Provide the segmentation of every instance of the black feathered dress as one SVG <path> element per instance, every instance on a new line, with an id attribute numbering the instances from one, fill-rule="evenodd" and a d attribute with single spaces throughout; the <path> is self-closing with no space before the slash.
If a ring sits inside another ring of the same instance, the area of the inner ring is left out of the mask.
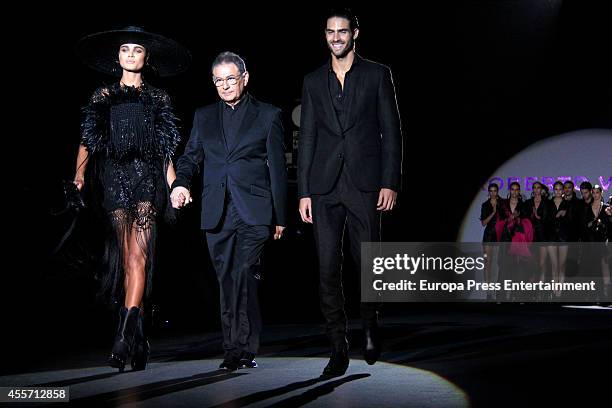
<path id="1" fill-rule="evenodd" d="M 168 168 L 180 139 L 177 122 L 167 93 L 144 83 L 138 88 L 116 83 L 96 90 L 83 110 L 84 117 L 81 126 L 82 143 L 89 153 L 97 186 L 101 191 L 101 205 L 107 217 L 109 227 L 101 273 L 101 296 L 112 302 L 120 302 L 124 294 L 124 251 L 135 243 L 145 255 L 146 286 L 145 298 L 150 295 L 153 271 L 157 220 L 166 211 L 171 209 L 168 204 L 169 194 L 166 176 Z"/>

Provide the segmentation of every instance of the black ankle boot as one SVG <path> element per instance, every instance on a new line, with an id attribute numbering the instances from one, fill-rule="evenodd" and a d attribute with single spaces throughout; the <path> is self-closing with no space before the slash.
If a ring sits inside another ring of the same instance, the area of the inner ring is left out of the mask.
<path id="1" fill-rule="evenodd" d="M 123 372 L 127 360 L 131 352 L 134 341 L 135 333 L 137 329 L 140 310 L 138 307 L 133 307 L 128 311 L 124 306 L 119 311 L 119 325 L 112 350 L 107 362 L 111 367 L 118 368 L 119 372 Z"/>
<path id="2" fill-rule="evenodd" d="M 323 377 L 335 377 L 344 375 L 349 365 L 348 348 L 347 344 L 341 344 L 333 347 L 331 357 L 322 374 Z"/>
<path id="3" fill-rule="evenodd" d="M 137 327 L 134 338 L 134 346 L 133 344 L 134 351 L 131 362 L 132 370 L 137 371 L 145 369 L 148 362 L 149 357 L 150 353 L 150 346 L 146 335 L 146 331 L 144 325 L 144 318 L 142 314 L 139 314 Z"/>

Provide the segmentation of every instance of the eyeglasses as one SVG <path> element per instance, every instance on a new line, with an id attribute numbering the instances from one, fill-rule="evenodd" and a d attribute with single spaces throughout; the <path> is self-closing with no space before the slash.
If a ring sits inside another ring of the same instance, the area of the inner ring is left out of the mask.
<path id="1" fill-rule="evenodd" d="M 225 81 L 226 83 L 231 86 L 236 85 L 243 75 L 243 74 L 238 75 L 240 76 L 229 76 L 225 78 L 213 78 L 213 82 L 216 87 L 220 87 L 224 85 Z"/>

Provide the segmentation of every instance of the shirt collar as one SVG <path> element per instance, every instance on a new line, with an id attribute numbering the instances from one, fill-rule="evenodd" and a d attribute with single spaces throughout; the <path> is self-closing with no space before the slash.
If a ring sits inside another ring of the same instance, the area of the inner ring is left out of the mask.
<path id="1" fill-rule="evenodd" d="M 362 58 L 355 52 L 355 54 L 353 62 L 350 69 L 346 72 L 351 72 L 355 66 L 358 66 L 361 62 Z M 328 64 L 328 68 L 329 72 L 333 72 L 332 60 L 330 57 Z"/>
<path id="2" fill-rule="evenodd" d="M 233 107 L 227 103 L 223 101 L 222 102 L 225 109 L 229 109 L 235 111 L 239 109 L 248 102 L 250 95 L 246 92 L 245 92 L 238 102 Z"/>

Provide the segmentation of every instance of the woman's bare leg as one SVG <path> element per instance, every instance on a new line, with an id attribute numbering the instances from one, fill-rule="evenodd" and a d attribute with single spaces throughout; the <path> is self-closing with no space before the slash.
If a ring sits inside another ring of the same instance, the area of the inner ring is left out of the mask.
<path id="1" fill-rule="evenodd" d="M 559 282 L 564 283 L 565 281 L 566 270 L 566 266 L 568 251 L 568 246 L 560 246 L 559 249 Z"/>
<path id="2" fill-rule="evenodd" d="M 143 299 L 146 283 L 146 273 L 147 253 L 151 237 L 151 228 L 153 228 L 154 213 L 152 212 L 150 203 L 140 203 L 138 209 L 138 217 L 133 223 L 128 241 L 127 262 L 127 267 L 125 271 L 126 279 L 125 294 L 125 306 L 128 310 L 132 307 L 138 307 L 142 308 Z"/>
<path id="3" fill-rule="evenodd" d="M 491 270 L 493 258 L 493 247 L 490 245 L 484 245 L 484 250 L 486 258 L 484 272 L 484 282 L 487 283 L 491 281 Z"/>
<path id="4" fill-rule="evenodd" d="M 548 256 L 550 257 L 551 269 L 551 278 L 555 283 L 559 281 L 559 270 L 558 255 L 558 251 L 556 246 L 548 246 L 547 249 Z M 553 290 L 553 292 L 556 297 L 560 296 L 561 292 L 557 290 Z"/>
<path id="5" fill-rule="evenodd" d="M 601 258 L 601 268 L 602 272 L 603 288 L 604 297 L 606 297 L 610 295 L 609 291 L 611 279 L 610 268 L 610 266 L 605 256 Z"/>
<path id="6" fill-rule="evenodd" d="M 140 307 L 142 303 L 146 279 L 145 274 L 146 256 L 144 252 L 139 246 L 137 240 L 137 235 L 143 232 L 132 229 L 129 239 L 127 257 L 127 268 L 125 272 L 126 278 L 126 285 L 125 290 L 126 294 L 125 299 L 125 306 L 128 310 L 132 307 Z"/>
<path id="7" fill-rule="evenodd" d="M 546 277 L 546 265 L 547 251 L 547 247 L 542 245 L 539 249 L 539 259 L 540 277 L 539 281 L 544 281 Z"/>

